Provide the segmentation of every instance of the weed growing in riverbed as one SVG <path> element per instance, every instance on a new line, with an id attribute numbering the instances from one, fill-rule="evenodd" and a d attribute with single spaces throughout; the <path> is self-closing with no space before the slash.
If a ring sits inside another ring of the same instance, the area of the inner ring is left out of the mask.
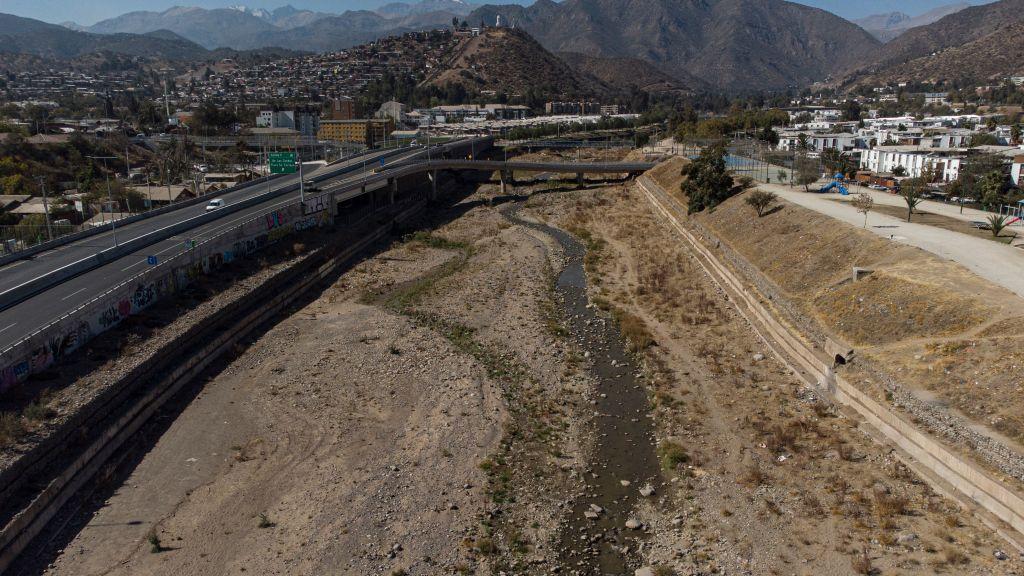
<path id="1" fill-rule="evenodd" d="M 14 413 L 10 412 L 6 412 L 0 415 L 0 445 L 5 446 L 15 443 L 25 434 L 25 429 L 20 418 Z"/>
<path id="2" fill-rule="evenodd" d="M 159 553 L 165 550 L 159 537 L 155 531 L 150 531 L 147 536 L 147 542 L 150 546 L 150 553 Z"/>
<path id="3" fill-rule="evenodd" d="M 663 467 L 667 471 L 675 470 L 679 465 L 688 463 L 690 458 L 682 445 L 676 442 L 670 441 L 665 441 L 658 446 L 658 454 Z"/>

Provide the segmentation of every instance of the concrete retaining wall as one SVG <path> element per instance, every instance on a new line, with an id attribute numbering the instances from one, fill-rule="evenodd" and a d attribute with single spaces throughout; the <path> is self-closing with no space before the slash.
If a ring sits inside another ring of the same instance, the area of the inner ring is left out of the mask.
<path id="1" fill-rule="evenodd" d="M 103 430 L 92 438 L 30 504 L 11 519 L 0 532 L 0 574 L 4 571 L 82 485 L 89 481 L 159 407 L 193 377 L 252 330 L 278 313 L 308 289 L 334 273 L 368 247 L 386 236 L 391 228 L 390 222 L 377 228 L 352 245 L 321 252 L 270 279 L 248 297 L 233 303 L 192 328 L 164 348 L 178 353 L 156 354 L 82 409 L 75 420 L 63 426 L 65 439 L 81 426 Z M 0 500 L 4 501 L 30 477 L 32 471 L 55 465 L 67 456 L 68 447 L 56 436 L 34 450 L 33 458 L 23 458 L 18 469 L 7 469 L 0 477 Z M 424 204 L 419 201 L 393 218 L 398 222 L 412 218 L 422 210 Z M 301 219 L 291 223 L 293 231 Z"/>
<path id="2" fill-rule="evenodd" d="M 183 289 L 192 279 L 236 258 L 248 254 L 293 232 L 332 223 L 330 198 L 316 197 L 307 200 L 306 211 L 296 202 L 243 222 L 191 247 L 185 247 L 156 266 L 147 269 L 43 327 L 0 353 L 0 394 L 26 380 L 29 376 L 47 369 L 65 355 L 75 351 L 91 338 L 115 326 L 125 318 L 146 308 L 158 299 Z"/>
<path id="3" fill-rule="evenodd" d="M 1016 530 L 1017 534 L 1004 533 L 1000 525 L 992 526 L 1019 547 L 1024 529 L 1024 497 L 921 430 L 898 414 L 875 400 L 833 371 L 833 360 L 820 352 L 793 327 L 780 320 L 769 311 L 769 305 L 750 292 L 744 283 L 715 257 L 682 223 L 683 207 L 646 175 L 637 180 L 641 189 L 655 208 L 699 256 L 698 261 L 713 280 L 725 289 L 738 309 L 786 364 L 817 385 L 818 389 L 853 409 L 882 435 L 931 473 L 958 493 L 953 496 L 979 507 Z"/>
<path id="4" fill-rule="evenodd" d="M 17 252 L 0 256 L 0 266 L 58 247 L 108 231 L 112 228 L 112 224 L 108 223 L 90 229 L 56 238 Z M 207 194 L 149 211 L 116 221 L 116 226 L 122 226 L 190 206 L 207 202 L 211 194 Z M 217 195 L 229 194 L 244 188 L 260 185 L 271 179 L 280 178 L 277 175 L 259 177 L 253 180 L 217 191 Z M 327 165 L 331 165 L 378 152 L 380 150 L 368 150 L 358 154 L 334 161 Z M 384 157 L 389 157 L 408 150 L 404 148 L 387 153 Z M 309 181 L 316 182 L 325 179 L 325 177 L 317 177 Z"/>

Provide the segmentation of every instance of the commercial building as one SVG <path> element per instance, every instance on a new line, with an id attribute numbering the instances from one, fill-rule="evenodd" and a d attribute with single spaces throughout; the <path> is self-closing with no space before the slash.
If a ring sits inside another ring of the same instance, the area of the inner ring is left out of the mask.
<path id="1" fill-rule="evenodd" d="M 320 112 L 312 109 L 287 110 L 285 111 L 267 110 L 261 111 L 256 117 L 256 128 L 282 128 L 294 130 L 304 137 L 314 137 L 318 134 L 320 126 Z"/>
<path id="2" fill-rule="evenodd" d="M 352 98 L 346 96 L 343 96 L 325 101 L 323 113 L 321 117 L 322 120 L 351 120 L 355 118 L 355 104 Z"/>
<path id="3" fill-rule="evenodd" d="M 372 119 L 333 120 L 325 120 L 320 123 L 320 129 L 318 135 L 319 139 L 347 143 L 356 143 L 374 147 L 377 143 L 386 142 L 388 136 L 395 128 L 395 121 L 391 118 L 374 118 Z"/>
<path id="4" fill-rule="evenodd" d="M 582 101 L 552 102 L 545 103 L 545 113 L 549 115 L 558 115 L 562 114 L 575 115 L 596 115 L 601 113 L 601 105 L 596 102 Z"/>
<path id="5" fill-rule="evenodd" d="M 405 119 L 405 105 L 396 101 L 387 101 L 382 104 L 375 114 L 375 118 L 390 118 L 397 124 L 403 123 Z"/>

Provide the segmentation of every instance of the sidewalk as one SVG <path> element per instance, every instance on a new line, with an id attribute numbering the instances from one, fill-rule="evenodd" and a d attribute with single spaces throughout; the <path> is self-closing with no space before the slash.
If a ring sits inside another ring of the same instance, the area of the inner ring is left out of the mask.
<path id="1" fill-rule="evenodd" d="M 994 213 L 968 207 L 963 207 L 963 214 L 959 205 L 930 200 L 924 200 L 918 205 L 918 210 L 952 218 L 967 222 L 988 220 L 986 219 Z M 855 185 L 847 185 L 851 196 L 834 196 L 842 201 L 851 201 L 857 193 L 867 193 L 872 196 L 876 204 L 906 208 L 906 203 L 901 196 L 891 193 L 872 190 L 864 186 Z"/>
<path id="2" fill-rule="evenodd" d="M 868 230 L 880 236 L 920 248 L 941 257 L 957 262 L 981 277 L 1000 285 L 1024 298 L 1024 250 L 984 239 L 931 226 L 907 222 L 884 214 L 870 213 L 868 217 Z M 859 228 L 863 226 L 864 216 L 848 204 L 828 199 L 836 196 L 806 193 L 799 188 L 770 184 L 760 184 L 759 188 L 773 192 L 783 199 Z M 879 193 L 884 198 L 902 201 L 900 197 Z M 930 206 L 921 208 L 931 210 Z"/>

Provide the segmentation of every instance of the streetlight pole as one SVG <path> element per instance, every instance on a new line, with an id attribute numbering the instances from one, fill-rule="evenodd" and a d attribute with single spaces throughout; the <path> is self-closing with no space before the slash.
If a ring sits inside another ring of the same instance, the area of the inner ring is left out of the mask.
<path id="1" fill-rule="evenodd" d="M 51 224 L 51 220 L 48 202 L 48 198 L 45 185 L 45 177 L 39 175 L 38 179 L 43 197 L 44 213 L 48 239 L 53 241 L 53 236 Z"/>
<path id="2" fill-rule="evenodd" d="M 103 160 L 105 178 L 108 195 L 108 204 L 113 204 L 112 195 L 109 179 L 109 173 L 107 170 L 107 159 L 117 159 L 116 157 L 108 156 L 86 156 L 89 158 L 96 160 Z M 111 212 L 111 228 L 114 246 L 117 247 L 118 243 L 116 235 L 116 219 Z"/>

